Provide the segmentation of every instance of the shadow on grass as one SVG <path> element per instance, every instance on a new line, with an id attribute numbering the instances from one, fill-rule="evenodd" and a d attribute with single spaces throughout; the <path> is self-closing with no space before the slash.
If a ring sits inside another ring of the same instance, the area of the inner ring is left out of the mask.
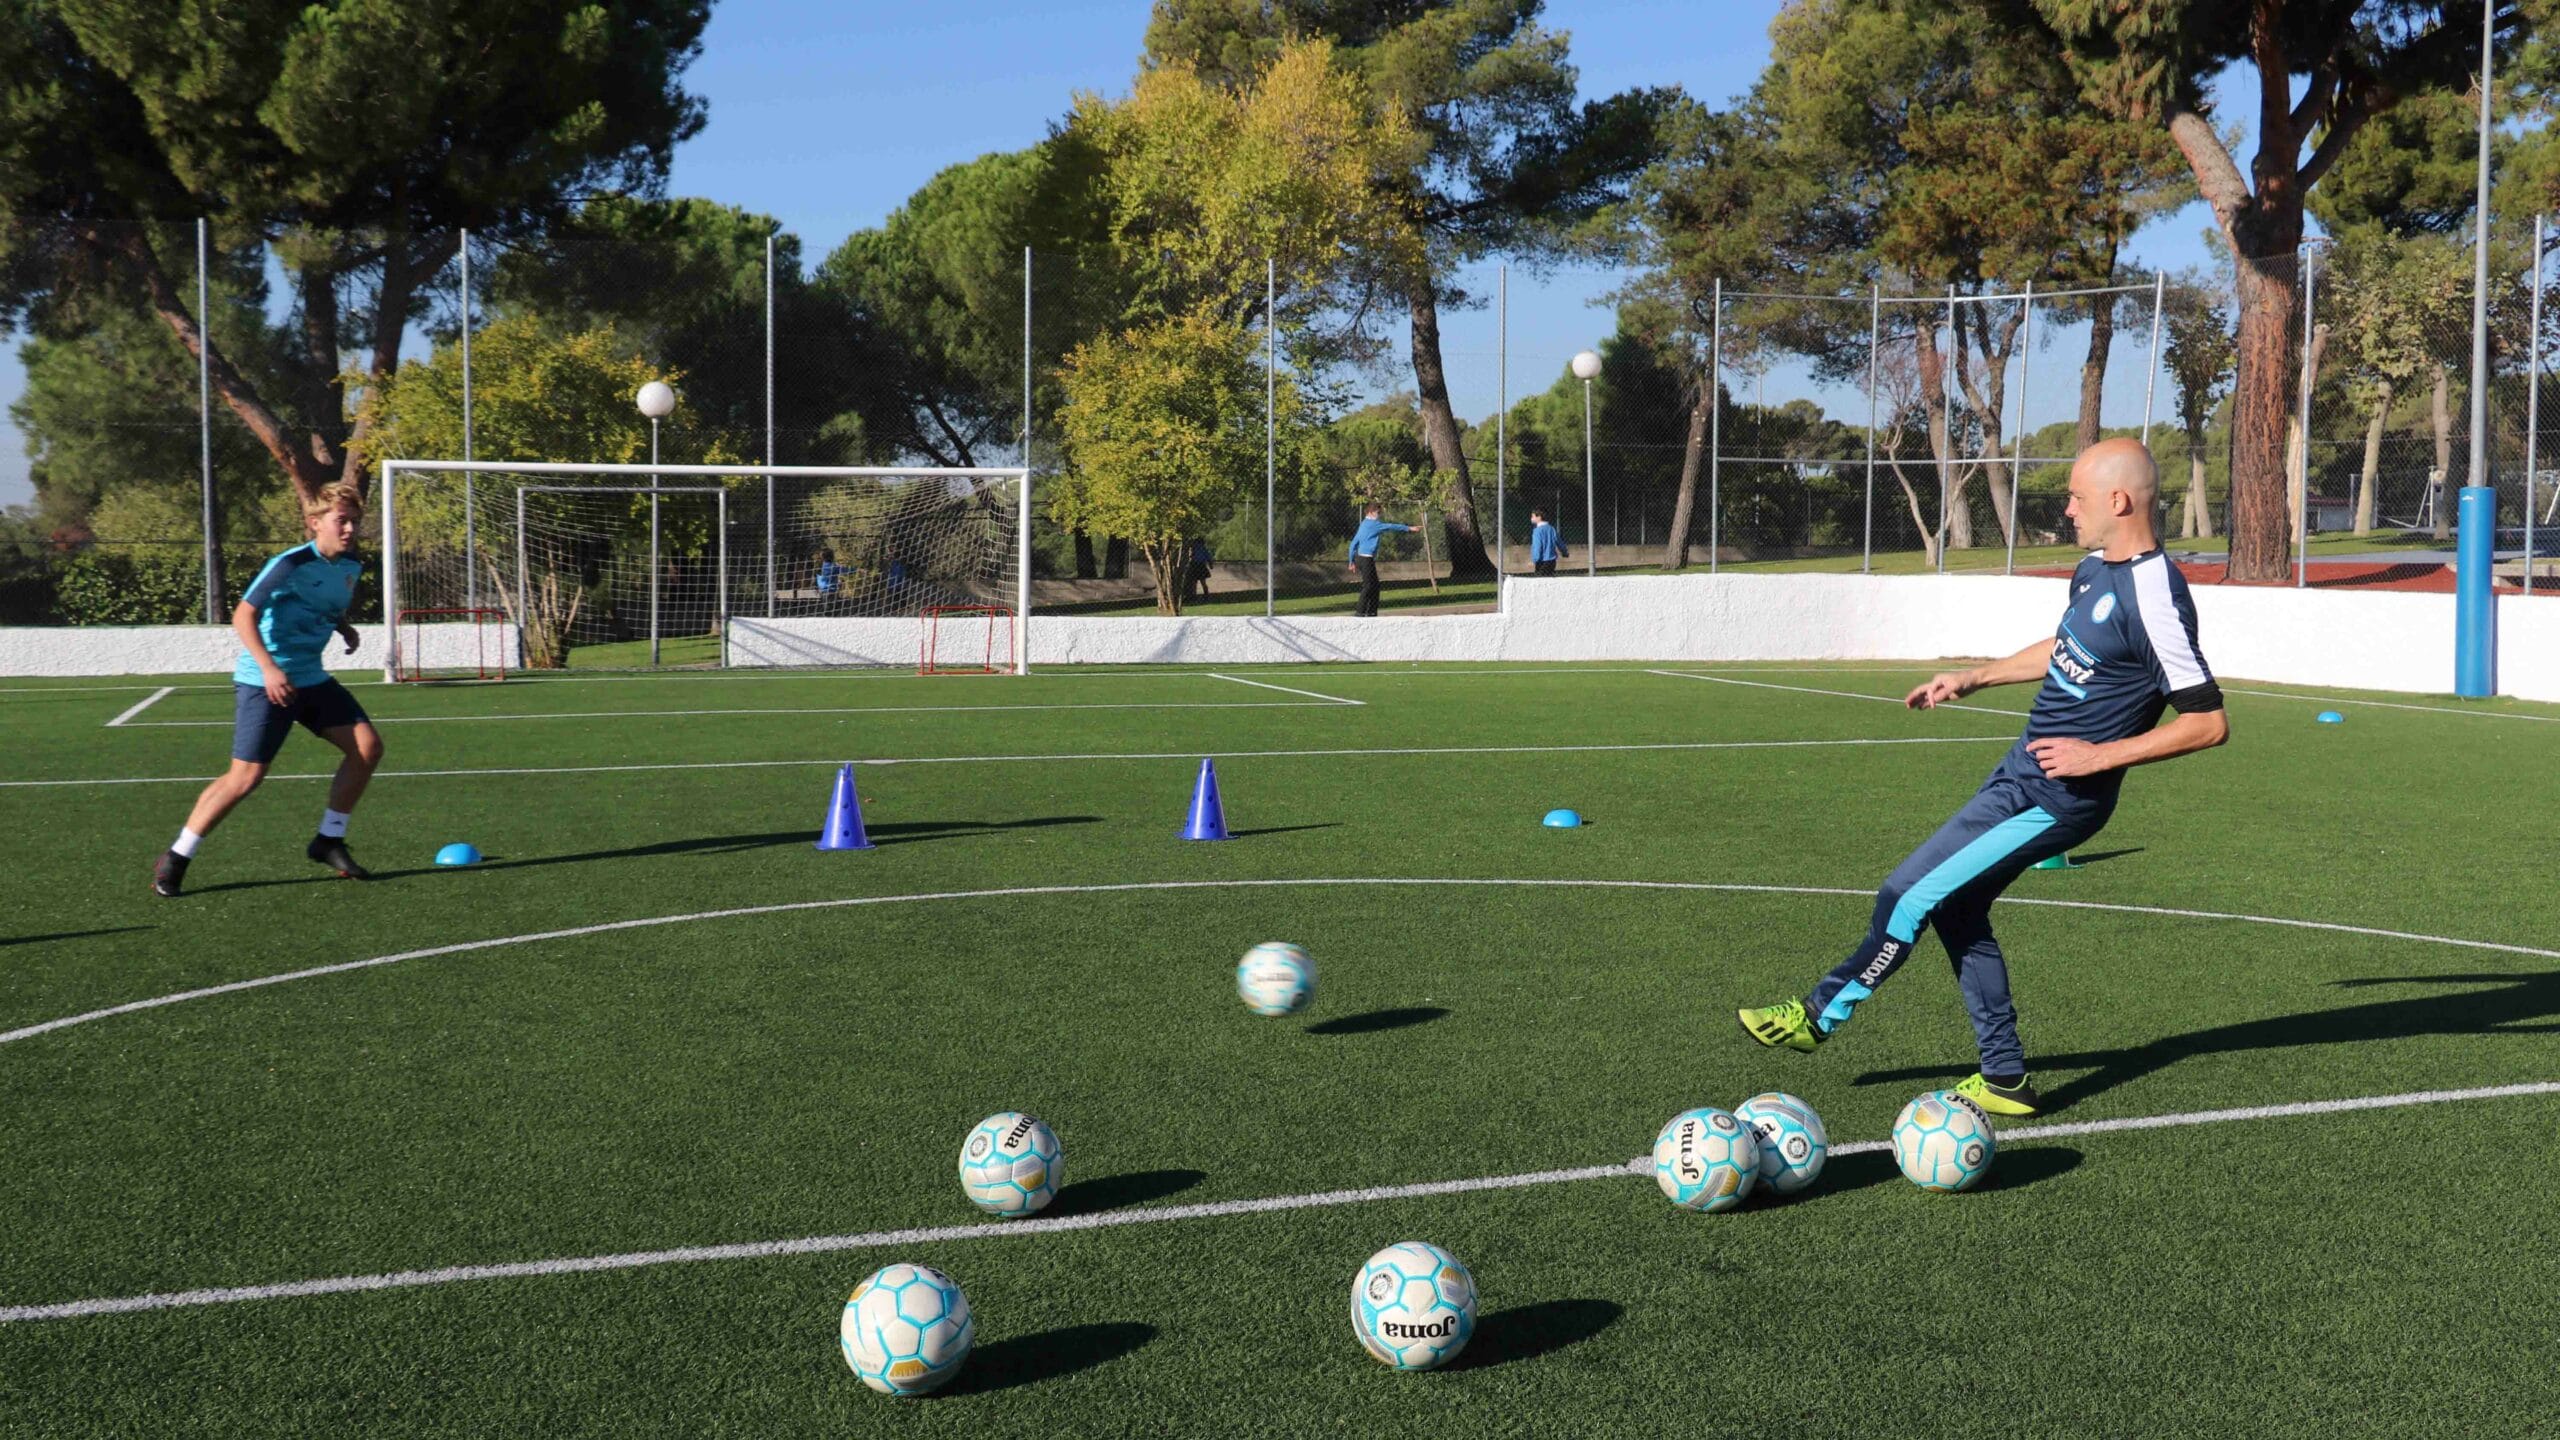
<path id="1" fill-rule="evenodd" d="M 1342 1035 L 1372 1033 L 1421 1025 L 1447 1016 L 1451 1011 L 1442 1006 L 1421 1006 L 1380 1009 L 1314 1023 L 1306 1027 L 1306 1033 L 1317 1035 Z"/>
<path id="2" fill-rule="evenodd" d="M 2045 1092 L 2045 1110 L 2049 1114 L 2198 1056 L 2455 1035 L 2545 1035 L 2560 1033 L 2560 1024 L 2515 1024 L 2560 1015 L 2560 971 L 2514 974 L 2482 973 L 2349 979 L 2330 982 L 2335 989 L 2386 986 L 2480 986 L 2493 988 L 2361 1004 L 2206 1028 L 2119 1049 L 2033 1056 L 2035 1068 L 2047 1071 L 2085 1070 L 2091 1072 Z M 1971 1073 L 1970 1064 L 1865 1072 L 1851 1083 L 1860 1085 L 1924 1082 Z"/>
<path id="3" fill-rule="evenodd" d="M 1320 822 L 1307 824 L 1235 830 L 1229 830 L 1229 838 L 1242 838 L 1335 828 L 1341 822 Z"/>
<path id="4" fill-rule="evenodd" d="M 1537 1359 L 1594 1337 L 1621 1317 L 1624 1309 L 1614 1302 L 1591 1297 L 1540 1302 L 1507 1308 L 1482 1316 L 1468 1345 L 1448 1368 L 1459 1370 L 1478 1369 Z"/>
<path id="5" fill-rule="evenodd" d="M 1070 1326 L 1008 1339 L 976 1347 L 956 1382 L 939 1394 L 952 1397 L 1001 1392 L 1090 1370 L 1136 1351 L 1156 1338 L 1157 1328 L 1144 1323 L 1122 1322 Z"/>
<path id="6" fill-rule="evenodd" d="M 2086 853 L 2076 853 L 2069 856 L 2072 868 L 2088 866 L 2143 853 L 2145 847 L 2138 846 L 2115 850 Z"/>
<path id="7" fill-rule="evenodd" d="M 1207 1178 L 1205 1172 L 1182 1167 L 1135 1172 L 1070 1183 L 1060 1190 L 1046 1213 L 1052 1217 L 1086 1214 L 1115 1210 L 1163 1199 L 1191 1189 Z"/>
<path id="8" fill-rule="evenodd" d="M 372 879 L 382 881 L 426 875 L 519 869 L 679 855 L 730 855 L 795 844 L 812 847 L 819 833 L 811 828 L 755 834 L 683 838 L 640 845 L 566 854 L 518 858 L 490 857 L 468 868 L 430 866 L 372 872 Z M 866 832 L 876 845 L 884 846 L 1067 825 L 1099 823 L 1102 817 L 1079 815 L 1035 817 L 1001 822 L 955 821 L 886 822 L 866 825 Z M 313 874 L 289 879 L 245 880 L 192 888 L 190 894 L 336 881 L 335 874 Z"/>
<path id="9" fill-rule="evenodd" d="M 156 926 L 141 925 L 18 936 L 0 937 L 0 948 L 12 946 L 51 942 L 125 933 L 153 930 Z"/>
<path id="10" fill-rule="evenodd" d="M 2022 1144 L 2019 1149 L 1998 1151 L 1990 1174 L 1976 1187 L 1978 1192 L 2021 1189 L 2075 1170 L 2085 1157 L 2073 1147 Z M 1786 1205 L 1826 1194 L 1842 1194 L 1893 1183 L 1907 1183 L 1890 1151 L 1871 1151 L 1832 1159 L 1815 1185 L 1797 1195 L 1755 1204 Z"/>

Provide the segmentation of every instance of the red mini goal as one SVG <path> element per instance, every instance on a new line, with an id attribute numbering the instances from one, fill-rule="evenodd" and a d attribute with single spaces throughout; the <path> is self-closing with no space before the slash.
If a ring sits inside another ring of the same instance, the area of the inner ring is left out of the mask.
<path id="1" fill-rule="evenodd" d="M 1015 626 L 1013 613 L 1008 607 L 979 604 L 930 605 L 923 612 L 924 627 L 919 673 L 925 675 L 977 675 L 1010 673 L 1014 667 Z"/>
<path id="2" fill-rule="evenodd" d="M 399 610 L 393 630 L 389 671 L 395 681 L 503 680 L 507 667 L 508 636 L 505 611 L 493 608 L 418 608 Z"/>

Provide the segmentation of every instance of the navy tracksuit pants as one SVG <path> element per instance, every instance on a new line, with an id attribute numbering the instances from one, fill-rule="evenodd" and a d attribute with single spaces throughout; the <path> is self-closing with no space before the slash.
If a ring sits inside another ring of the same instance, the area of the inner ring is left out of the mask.
<path id="1" fill-rule="evenodd" d="M 1806 1004 L 1817 1028 L 1827 1036 L 1907 960 L 1923 927 L 1935 928 L 1950 955 L 1977 1034 L 1983 1074 L 2006 1079 L 2026 1071 L 2004 958 L 1989 921 L 1990 904 L 2024 869 L 2087 841 L 2103 827 L 2112 810 L 2112 794 L 2103 802 L 2074 794 L 2056 782 L 1996 772 L 1973 798 L 1894 870 L 1877 893 L 1870 929 L 1858 948 L 1815 987 Z"/>

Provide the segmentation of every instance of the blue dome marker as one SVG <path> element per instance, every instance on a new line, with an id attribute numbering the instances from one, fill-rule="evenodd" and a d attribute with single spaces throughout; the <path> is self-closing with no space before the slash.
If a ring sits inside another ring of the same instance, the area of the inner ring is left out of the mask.
<path id="1" fill-rule="evenodd" d="M 1542 824 L 1549 828 L 1579 828 L 1584 823 L 1582 817 L 1572 809 L 1559 808 L 1550 811 L 1543 817 Z"/>
<path id="2" fill-rule="evenodd" d="M 479 863 L 483 857 L 474 846 L 466 842 L 455 842 L 442 847 L 435 856 L 435 863 L 440 866 L 467 866 Z"/>
<path id="3" fill-rule="evenodd" d="M 2342 724 L 2345 717 L 2338 711 L 2321 711 L 2316 717 L 2316 722 L 2323 724 Z"/>

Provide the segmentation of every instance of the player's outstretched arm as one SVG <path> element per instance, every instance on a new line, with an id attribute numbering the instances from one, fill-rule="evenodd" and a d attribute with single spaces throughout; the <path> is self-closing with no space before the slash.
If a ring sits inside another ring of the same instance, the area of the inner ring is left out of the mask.
<path id="1" fill-rule="evenodd" d="M 259 631 L 259 608 L 245 598 L 235 606 L 232 628 L 261 674 L 266 692 L 271 702 L 281 705 L 289 704 L 295 691 L 267 648 Z"/>
<path id="2" fill-rule="evenodd" d="M 2052 640 L 2042 638 L 2010 656 L 1967 671 L 1942 673 L 1907 694 L 1905 704 L 1914 709 L 1928 709 L 1986 688 L 2040 679 L 2049 665 Z"/>

